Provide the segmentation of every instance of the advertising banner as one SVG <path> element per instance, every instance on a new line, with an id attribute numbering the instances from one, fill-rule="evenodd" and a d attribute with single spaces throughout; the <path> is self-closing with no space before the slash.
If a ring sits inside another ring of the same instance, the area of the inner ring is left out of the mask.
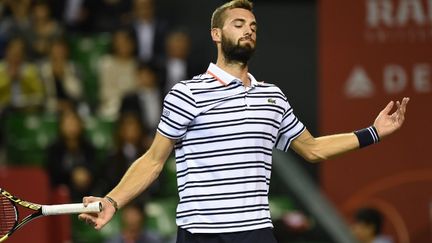
<path id="1" fill-rule="evenodd" d="M 432 0 L 320 0 L 319 5 L 319 93 L 320 131 L 321 135 L 352 131 L 371 125 L 379 112 L 391 101 L 400 100 L 404 97 L 411 97 L 403 128 L 379 143 L 322 164 L 322 182 L 325 192 L 347 219 L 351 219 L 356 209 L 365 206 L 371 206 L 381 211 L 385 219 L 385 233 L 391 235 L 395 242 L 412 243 L 432 242 L 432 236 L 432 159 L 429 153 L 432 148 Z"/>

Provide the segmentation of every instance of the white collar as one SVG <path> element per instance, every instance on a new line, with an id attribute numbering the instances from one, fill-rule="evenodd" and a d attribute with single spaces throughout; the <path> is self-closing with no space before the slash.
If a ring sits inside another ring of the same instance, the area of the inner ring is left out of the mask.
<path id="1" fill-rule="evenodd" d="M 240 79 L 230 74 L 219 67 L 215 64 L 211 62 L 206 72 L 215 78 L 220 82 L 226 86 L 232 82 L 237 81 L 241 81 Z M 248 73 L 247 75 L 251 81 L 251 87 L 255 87 L 258 83 L 258 81 L 254 78 L 252 74 Z"/>

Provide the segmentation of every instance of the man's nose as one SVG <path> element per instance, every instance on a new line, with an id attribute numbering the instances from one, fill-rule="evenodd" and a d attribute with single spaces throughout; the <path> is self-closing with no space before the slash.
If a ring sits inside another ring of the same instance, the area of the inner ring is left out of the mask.
<path id="1" fill-rule="evenodd" d="M 251 37 L 253 32 L 251 28 L 249 26 L 244 32 L 244 37 Z"/>

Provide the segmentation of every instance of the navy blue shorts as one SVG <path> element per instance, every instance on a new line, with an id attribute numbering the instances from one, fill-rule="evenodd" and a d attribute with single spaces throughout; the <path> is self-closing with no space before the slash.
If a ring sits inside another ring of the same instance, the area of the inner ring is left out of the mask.
<path id="1" fill-rule="evenodd" d="M 277 243 L 273 233 L 273 228 L 267 228 L 249 231 L 238 232 L 230 233 L 197 233 L 193 234 L 188 231 L 178 227 L 177 238 L 176 243 Z"/>

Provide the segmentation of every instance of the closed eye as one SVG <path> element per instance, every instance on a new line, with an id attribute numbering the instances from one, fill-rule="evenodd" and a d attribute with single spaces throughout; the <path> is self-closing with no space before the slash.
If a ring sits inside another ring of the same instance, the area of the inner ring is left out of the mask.
<path id="1" fill-rule="evenodd" d="M 240 28 L 243 27 L 243 26 L 245 22 L 244 20 L 238 20 L 240 19 L 234 21 L 234 25 L 236 28 Z"/>
<path id="2" fill-rule="evenodd" d="M 242 19 L 235 19 L 233 22 L 235 28 L 243 28 L 246 23 L 246 20 Z M 250 23 L 250 27 L 253 32 L 256 32 L 257 30 L 257 23 L 254 21 Z"/>

